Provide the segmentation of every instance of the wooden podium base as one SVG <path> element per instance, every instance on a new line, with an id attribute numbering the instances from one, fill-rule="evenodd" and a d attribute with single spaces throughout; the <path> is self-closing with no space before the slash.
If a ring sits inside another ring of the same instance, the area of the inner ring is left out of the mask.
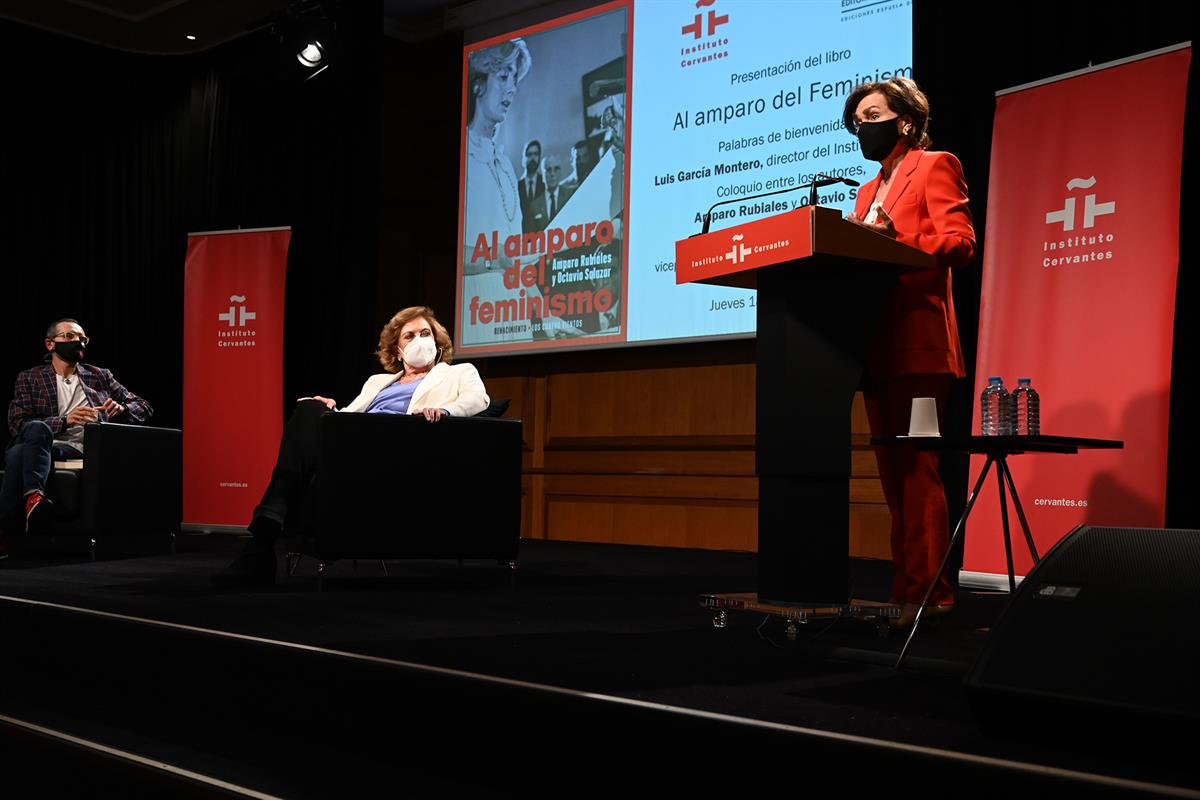
<path id="1" fill-rule="evenodd" d="M 902 608 L 895 604 L 852 599 L 846 604 L 812 603 L 785 603 L 760 600 L 756 593 L 701 594 L 699 600 L 701 607 L 713 611 L 713 626 L 720 628 L 726 627 L 730 612 L 746 612 L 780 617 L 797 625 L 807 624 L 813 621 L 829 621 L 842 618 L 849 618 L 886 626 L 889 620 L 899 618 Z"/>

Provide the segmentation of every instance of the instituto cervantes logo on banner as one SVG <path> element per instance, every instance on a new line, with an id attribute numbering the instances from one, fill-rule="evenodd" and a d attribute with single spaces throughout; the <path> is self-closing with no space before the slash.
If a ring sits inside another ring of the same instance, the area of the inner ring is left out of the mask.
<path id="1" fill-rule="evenodd" d="M 1112 247 L 1116 235 L 1097 226 L 1097 220 L 1116 213 L 1116 201 L 1098 202 L 1096 192 L 1088 192 L 1083 198 L 1082 213 L 1077 212 L 1078 197 L 1069 194 L 1064 200 L 1063 208 L 1045 213 L 1045 225 L 1050 226 L 1058 225 L 1063 236 L 1057 240 L 1044 239 L 1042 268 L 1060 267 L 1114 259 Z M 1066 183 L 1067 193 L 1092 189 L 1097 183 L 1096 176 L 1085 178 L 1073 178 Z"/>
<path id="2" fill-rule="evenodd" d="M 729 13 L 722 14 L 714 7 L 718 0 L 695 0 L 696 13 L 688 23 L 681 26 L 681 34 L 688 42 L 680 47 L 681 69 L 727 58 L 728 54 L 729 37 L 720 34 L 719 27 L 729 23 Z"/>
<path id="3" fill-rule="evenodd" d="M 217 315 L 218 322 L 228 323 L 225 327 L 218 330 L 218 347 L 254 347 L 255 343 L 256 329 L 247 326 L 249 322 L 257 318 L 256 312 L 249 310 L 246 304 L 247 296 L 235 294 L 230 296 L 230 304 L 228 310 Z"/>

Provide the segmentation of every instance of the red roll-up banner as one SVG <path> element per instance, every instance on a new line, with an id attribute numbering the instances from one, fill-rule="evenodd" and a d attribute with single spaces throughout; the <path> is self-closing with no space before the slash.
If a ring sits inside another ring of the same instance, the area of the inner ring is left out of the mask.
<path id="1" fill-rule="evenodd" d="M 1002 376 L 1008 389 L 1027 376 L 1040 394 L 1041 433 L 1125 440 L 1124 450 L 1018 456 L 1010 461 L 1017 490 L 1041 555 L 1077 524 L 1161 527 L 1164 521 L 1169 400 L 1176 281 L 1179 259 L 1181 163 L 1190 46 L 1177 46 L 998 93 L 990 168 L 975 394 L 977 399 L 989 376 Z M 966 586 L 1006 587 L 1006 567 L 996 486 L 991 475 L 971 515 L 960 581 Z M 1026 574 L 1032 563 L 1015 528 L 1016 574 Z M 972 457 L 970 487 L 983 468 L 983 457 Z M 979 402 L 976 398 L 973 426 L 979 432 Z"/>
<path id="2" fill-rule="evenodd" d="M 184 470 L 183 523 L 193 529 L 244 528 L 270 477 L 282 432 L 283 336 L 286 264 L 291 231 L 285 228 L 189 233 L 184 282 L 183 441 Z"/>

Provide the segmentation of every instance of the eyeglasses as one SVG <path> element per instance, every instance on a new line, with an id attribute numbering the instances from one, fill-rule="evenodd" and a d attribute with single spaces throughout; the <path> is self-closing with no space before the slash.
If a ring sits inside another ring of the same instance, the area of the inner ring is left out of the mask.
<path id="1" fill-rule="evenodd" d="M 83 334 L 77 333 L 73 331 L 66 331 L 64 332 L 58 332 L 54 334 L 53 339 L 62 339 L 68 341 L 78 341 L 85 346 L 89 344 L 90 338 Z"/>
<path id="2" fill-rule="evenodd" d="M 852 120 L 849 130 L 852 135 L 857 135 L 861 125 L 865 123 L 874 123 L 891 121 L 900 117 L 898 116 L 882 119 L 874 119 Z"/>

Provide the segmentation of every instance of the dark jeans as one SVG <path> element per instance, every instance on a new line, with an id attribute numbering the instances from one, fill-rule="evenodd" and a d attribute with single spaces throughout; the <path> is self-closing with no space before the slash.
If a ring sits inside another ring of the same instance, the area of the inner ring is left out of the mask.
<path id="1" fill-rule="evenodd" d="M 33 491 L 44 492 L 53 466 L 53 460 L 66 460 L 83 458 L 83 454 L 73 446 L 55 441 L 49 425 L 39 420 L 33 420 L 24 425 L 5 453 L 4 483 L 0 487 L 0 519 L 6 518 L 18 508 L 23 497 Z"/>
<path id="2" fill-rule="evenodd" d="M 306 400 L 298 403 L 285 426 L 276 463 L 268 486 L 258 506 L 254 509 L 253 516 L 271 518 L 290 533 L 298 533 L 303 529 L 312 495 L 320 461 L 320 418 L 330 412 L 323 402 L 312 400 Z"/>

